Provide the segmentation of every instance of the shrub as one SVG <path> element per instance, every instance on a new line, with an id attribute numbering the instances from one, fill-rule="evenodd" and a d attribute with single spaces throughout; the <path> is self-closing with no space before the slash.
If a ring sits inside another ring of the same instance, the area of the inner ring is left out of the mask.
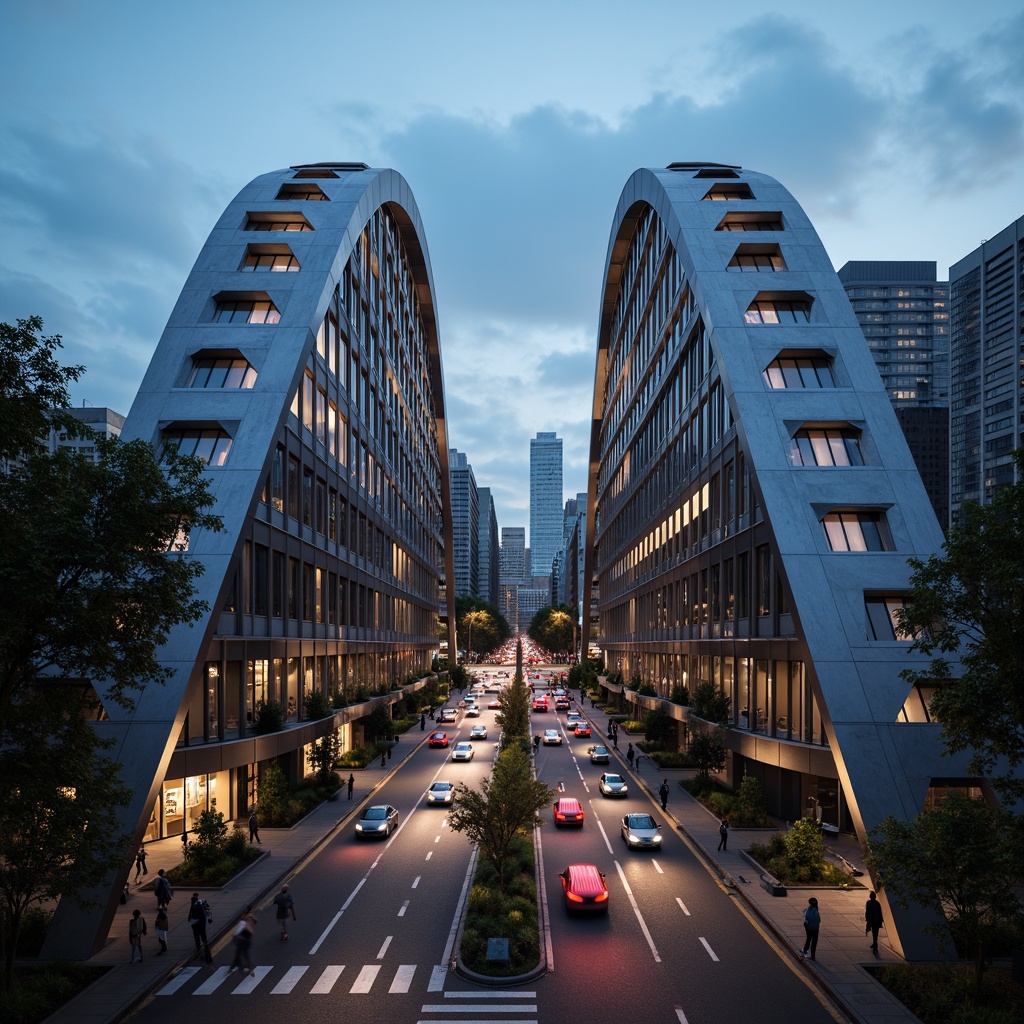
<path id="1" fill-rule="evenodd" d="M 683 706 L 690 706 L 690 698 L 688 689 L 685 684 L 676 682 L 671 689 L 670 702 Z"/>
<path id="2" fill-rule="evenodd" d="M 346 768 L 365 768 L 375 757 L 379 757 L 379 753 L 375 753 L 373 749 L 365 746 L 355 747 L 341 755 L 336 762 L 339 767 Z"/>
<path id="3" fill-rule="evenodd" d="M 312 689 L 303 694 L 303 705 L 305 718 L 310 721 L 317 720 L 327 717 L 332 713 L 331 703 L 327 696 L 320 690 Z"/>
<path id="4" fill-rule="evenodd" d="M 697 685 L 692 696 L 690 706 L 696 716 L 710 722 L 719 723 L 724 723 L 728 718 L 731 702 L 729 697 L 717 689 L 712 682 L 702 682 Z"/>
<path id="5" fill-rule="evenodd" d="M 767 808 L 762 787 L 757 777 L 747 775 L 743 779 L 733 807 L 730 813 L 732 825 L 740 827 L 766 827 L 771 825 L 771 820 L 768 815 Z"/>
<path id="6" fill-rule="evenodd" d="M 261 699 L 256 702 L 254 709 L 253 733 L 263 735 L 280 731 L 284 728 L 286 720 L 286 714 L 284 706 L 278 701 Z"/>

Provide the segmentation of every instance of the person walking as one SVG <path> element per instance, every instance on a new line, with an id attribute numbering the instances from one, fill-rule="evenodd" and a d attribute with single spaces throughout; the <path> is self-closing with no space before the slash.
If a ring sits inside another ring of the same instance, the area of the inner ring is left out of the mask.
<path id="1" fill-rule="evenodd" d="M 139 881 L 140 875 L 144 876 L 149 874 L 146 866 L 147 852 L 144 846 L 140 846 L 137 852 L 135 862 L 136 871 L 135 880 L 136 885 Z"/>
<path id="2" fill-rule="evenodd" d="M 632 769 L 634 764 L 634 760 L 635 754 L 633 746 L 631 742 L 630 742 L 628 747 L 626 756 L 630 767 Z"/>
<path id="3" fill-rule="evenodd" d="M 232 942 L 234 946 L 234 957 L 229 973 L 237 969 L 246 969 L 251 977 L 255 973 L 250 958 L 250 952 L 256 921 L 254 914 L 241 917 L 232 934 Z"/>
<path id="4" fill-rule="evenodd" d="M 724 816 L 721 820 L 719 828 L 720 836 L 720 841 L 717 849 L 720 851 L 727 851 L 729 825 L 727 820 Z"/>
<path id="5" fill-rule="evenodd" d="M 386 750 L 382 750 L 381 755 L 381 760 L 380 767 L 382 768 L 386 767 L 387 754 Z"/>
<path id="6" fill-rule="evenodd" d="M 872 938 L 870 949 L 878 951 L 878 932 L 884 923 L 881 905 L 877 900 L 875 891 L 870 891 L 865 907 L 866 932 L 870 931 Z"/>
<path id="7" fill-rule="evenodd" d="M 141 943 L 141 939 L 147 932 L 147 927 L 145 919 L 141 915 L 141 911 L 137 908 L 133 913 L 131 920 L 129 922 L 129 940 L 131 952 L 130 964 L 135 962 L 135 956 L 137 951 L 140 964 L 143 958 Z"/>
<path id="8" fill-rule="evenodd" d="M 173 896 L 173 891 L 171 886 L 165 875 L 164 869 L 159 869 L 154 884 L 154 892 L 156 896 L 158 909 L 166 909 Z"/>
<path id="9" fill-rule="evenodd" d="M 290 912 L 292 920 L 296 920 L 294 904 L 294 899 L 290 893 L 288 885 L 283 885 L 280 891 L 275 897 L 273 902 L 276 907 L 276 918 L 279 923 L 281 931 L 280 940 L 284 941 L 288 939 L 287 923 Z"/>
<path id="10" fill-rule="evenodd" d="M 248 819 L 249 835 L 249 845 L 255 840 L 257 844 L 261 845 L 261 841 L 259 835 L 259 821 L 257 811 L 254 807 Z"/>
<path id="11" fill-rule="evenodd" d="M 816 959 L 816 947 L 818 942 L 821 919 L 817 900 L 814 896 L 808 899 L 808 905 L 803 914 L 803 921 L 805 932 L 805 942 L 801 953 L 808 959 L 812 961 Z"/>
<path id="12" fill-rule="evenodd" d="M 670 789 L 667 778 L 663 778 L 663 782 L 659 788 L 659 794 L 663 811 L 667 811 L 667 803 L 670 793 Z"/>
<path id="13" fill-rule="evenodd" d="M 160 947 L 157 956 L 166 953 L 168 949 L 167 942 L 169 927 L 169 921 L 166 908 L 159 908 L 156 915 L 155 922 L 155 931 Z"/>
<path id="14" fill-rule="evenodd" d="M 424 713 L 421 712 L 420 721 L 420 726 L 421 732 L 425 730 L 426 717 Z"/>
<path id="15" fill-rule="evenodd" d="M 354 776 L 351 772 L 347 781 L 347 794 L 348 800 L 353 800 L 354 780 Z"/>
<path id="16" fill-rule="evenodd" d="M 197 893 L 193 893 L 191 899 L 188 922 L 193 932 L 196 951 L 207 963 L 212 963 L 212 958 L 208 945 L 207 926 L 207 919 L 205 906 Z"/>

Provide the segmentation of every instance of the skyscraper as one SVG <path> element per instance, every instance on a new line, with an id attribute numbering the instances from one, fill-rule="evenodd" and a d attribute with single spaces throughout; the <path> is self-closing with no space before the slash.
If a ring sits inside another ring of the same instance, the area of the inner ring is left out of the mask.
<path id="1" fill-rule="evenodd" d="M 951 516 L 954 521 L 961 503 L 969 498 L 986 504 L 998 488 L 1015 480 L 1015 466 L 1011 452 L 1024 443 L 1020 424 L 1024 413 L 1024 298 L 1020 288 L 1024 267 L 1024 216 L 997 233 L 950 268 L 952 395 L 950 434 L 951 484 Z"/>
<path id="2" fill-rule="evenodd" d="M 524 527 L 501 527 L 501 534 L 499 581 L 499 609 L 513 629 L 517 627 L 518 615 L 518 588 L 526 583 L 527 563 Z"/>
<path id="3" fill-rule="evenodd" d="M 456 597 L 478 596 L 479 523 L 478 491 L 474 472 L 465 454 L 451 448 L 449 460 L 451 491 L 454 572 Z"/>
<path id="4" fill-rule="evenodd" d="M 530 442 L 530 531 L 531 571 L 534 576 L 549 575 L 554 556 L 562 545 L 563 520 L 562 475 L 562 440 L 553 432 L 539 432 Z"/>
<path id="5" fill-rule="evenodd" d="M 937 281 L 935 261 L 850 261 L 837 272 L 853 308 L 939 520 L 944 527 L 948 525 L 949 499 L 949 283 Z"/>
<path id="6" fill-rule="evenodd" d="M 476 595 L 497 607 L 499 602 L 500 543 L 495 508 L 490 488 L 477 489 L 479 513 L 477 578 Z"/>

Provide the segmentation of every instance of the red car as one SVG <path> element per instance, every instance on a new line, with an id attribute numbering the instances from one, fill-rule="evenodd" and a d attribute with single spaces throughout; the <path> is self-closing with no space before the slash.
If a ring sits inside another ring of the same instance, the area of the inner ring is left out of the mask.
<path id="1" fill-rule="evenodd" d="M 449 739 L 447 733 L 442 731 L 438 731 L 431 734 L 428 740 L 428 747 L 433 748 L 447 748 L 449 744 Z"/>
<path id="2" fill-rule="evenodd" d="M 607 912 L 609 895 L 604 874 L 591 864 L 574 864 L 569 866 L 559 875 L 563 888 L 567 912 L 579 911 Z"/>
<path id="3" fill-rule="evenodd" d="M 501 704 L 498 698 L 493 698 L 488 704 L 488 709 L 501 709 Z"/>
<path id="4" fill-rule="evenodd" d="M 582 826 L 584 822 L 584 812 L 578 800 L 573 798 L 559 798 L 553 804 L 553 817 L 555 825 L 575 825 Z"/>
<path id="5" fill-rule="evenodd" d="M 537 713 L 548 712 L 548 702 L 546 697 L 534 699 L 533 706 L 533 711 Z"/>
<path id="6" fill-rule="evenodd" d="M 591 726 L 586 722 L 578 722 L 575 727 L 575 736 L 588 738 L 591 737 Z"/>

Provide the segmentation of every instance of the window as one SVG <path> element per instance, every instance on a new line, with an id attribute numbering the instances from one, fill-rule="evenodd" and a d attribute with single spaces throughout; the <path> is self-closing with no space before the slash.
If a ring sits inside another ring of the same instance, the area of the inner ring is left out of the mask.
<path id="1" fill-rule="evenodd" d="M 715 185 L 703 196 L 704 200 L 722 201 L 743 200 L 749 200 L 755 198 L 748 184 L 740 182 L 734 183 L 720 183 Z"/>
<path id="2" fill-rule="evenodd" d="M 795 357 L 781 356 L 768 365 L 762 373 L 767 386 L 774 389 L 785 388 L 832 388 L 836 387 L 832 369 L 832 359 L 823 355 L 810 355 Z"/>
<path id="3" fill-rule="evenodd" d="M 780 231 L 784 229 L 781 212 L 750 212 L 728 212 L 716 228 L 717 231 Z"/>
<path id="4" fill-rule="evenodd" d="M 817 428 L 800 430 L 794 436 L 790 453 L 791 464 L 806 466 L 859 466 L 864 464 L 859 437 L 859 431 L 851 428 Z"/>
<path id="5" fill-rule="evenodd" d="M 328 197 L 318 185 L 311 183 L 305 183 L 297 184 L 287 183 L 282 185 L 276 197 L 277 200 L 308 201 L 329 201 Z"/>
<path id="6" fill-rule="evenodd" d="M 840 552 L 873 551 L 883 551 L 892 550 L 893 545 L 884 513 L 877 511 L 839 511 L 826 514 L 822 521 L 831 551 Z"/>
<path id="7" fill-rule="evenodd" d="M 757 611 L 757 616 L 766 616 L 771 614 L 771 560 L 770 551 L 767 545 L 756 547 L 755 554 L 756 561 Z"/>
<path id="8" fill-rule="evenodd" d="M 271 500 L 274 510 L 283 513 L 284 509 L 284 477 L 283 468 L 284 452 L 279 446 L 274 453 L 271 469 Z"/>
<path id="9" fill-rule="evenodd" d="M 867 638 L 879 641 L 899 641 L 908 642 L 914 638 L 899 629 L 895 615 L 905 606 L 906 598 L 898 593 L 889 595 L 865 595 L 865 602 L 867 625 Z"/>
<path id="10" fill-rule="evenodd" d="M 743 244 L 739 246 L 729 263 L 726 269 L 736 272 L 742 272 L 781 271 L 786 269 L 779 246 L 775 245 Z"/>
<path id="11" fill-rule="evenodd" d="M 247 216 L 244 230 L 255 231 L 312 231 L 315 230 L 302 214 L 298 213 L 279 214 L 259 212 L 260 213 L 250 212 Z"/>
<path id="12" fill-rule="evenodd" d="M 752 302 L 744 314 L 744 323 L 749 324 L 801 324 L 809 322 L 810 300 L 806 298 L 788 299 L 759 297 Z"/>
<path id="13" fill-rule="evenodd" d="M 275 272 L 298 271 L 300 267 L 298 260 L 286 247 L 277 247 L 249 246 L 245 255 L 240 269 L 244 271 L 259 272 Z"/>
<path id="14" fill-rule="evenodd" d="M 203 356 L 194 356 L 192 369 L 185 386 L 189 388 L 227 388 L 250 389 L 254 387 L 257 376 L 255 369 L 243 358 L 222 358 Z"/>
<path id="15" fill-rule="evenodd" d="M 274 324 L 280 322 L 280 312 L 270 299 L 222 299 L 217 302 L 214 322 L 225 323 Z"/>
<path id="16" fill-rule="evenodd" d="M 215 428 L 173 428 L 164 432 L 163 438 L 165 445 L 174 445 L 180 454 L 194 456 L 212 466 L 224 466 L 233 440 L 225 431 Z"/>

